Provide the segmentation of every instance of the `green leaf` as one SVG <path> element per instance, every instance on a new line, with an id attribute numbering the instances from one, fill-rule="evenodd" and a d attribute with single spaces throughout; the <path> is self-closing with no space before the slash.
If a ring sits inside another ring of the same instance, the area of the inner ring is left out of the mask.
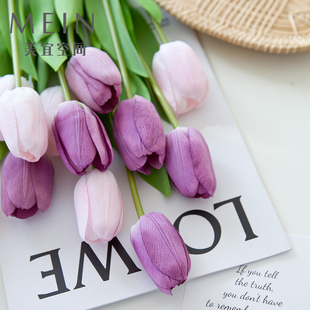
<path id="1" fill-rule="evenodd" d="M 12 60 L 5 46 L 4 40 L 0 32 L 0 57 L 1 61 L 0 70 L 0 76 L 3 76 L 7 74 L 11 74 L 13 73 Z"/>
<path id="2" fill-rule="evenodd" d="M 92 13 L 94 13 L 94 31 L 97 37 L 103 48 L 115 62 L 116 58 L 116 55 L 111 35 L 107 19 L 102 2 L 102 0 L 86 0 L 85 3 L 86 12 L 89 20 L 90 18 L 90 21 L 92 17 Z"/>
<path id="3" fill-rule="evenodd" d="M 83 0 L 54 0 L 54 4 L 57 15 L 63 27 L 68 25 L 74 22 L 76 22 L 76 13 L 78 13 L 82 18 L 84 15 L 83 4 Z M 66 25 L 64 25 L 63 18 L 63 14 L 66 13 Z M 48 1 L 44 1 L 44 4 L 50 2 Z M 39 0 L 35 0 L 33 1 L 37 1 Z M 86 0 L 87 3 L 88 0 Z"/>
<path id="4" fill-rule="evenodd" d="M 4 141 L 0 141 L 0 161 L 9 151 L 7 147 L 5 142 Z"/>
<path id="5" fill-rule="evenodd" d="M 59 23 L 56 15 L 55 14 L 54 4 L 53 1 L 34 0 L 30 0 L 30 7 L 32 15 L 34 32 L 33 35 L 35 42 L 39 41 L 48 36 L 53 32 L 58 32 L 60 27 L 59 28 Z M 44 23 L 44 12 L 45 14 L 46 23 Z M 50 32 L 48 33 L 42 33 L 45 32 Z M 44 27 L 46 28 L 44 32 Z"/>
<path id="6" fill-rule="evenodd" d="M 161 169 L 157 169 L 159 170 L 153 168 L 151 174 L 149 175 L 145 175 L 141 173 L 137 173 L 147 182 L 166 196 L 169 197 L 171 193 L 170 188 L 170 184 L 168 175 L 165 166 L 163 165 Z"/>
<path id="7" fill-rule="evenodd" d="M 49 78 L 49 74 L 50 72 L 48 64 L 40 57 L 38 57 L 37 62 L 38 77 L 37 90 L 39 94 L 45 89 Z"/>
<path id="8" fill-rule="evenodd" d="M 151 97 L 147 86 L 145 84 L 143 80 L 137 75 L 136 75 L 129 71 L 129 76 L 132 93 L 135 94 L 139 95 L 145 98 L 150 101 L 151 101 Z"/>
<path id="9" fill-rule="evenodd" d="M 120 0 L 114 0 L 110 2 L 111 8 L 115 23 L 120 43 L 123 53 L 126 65 L 128 69 L 137 74 L 144 77 L 148 77 L 148 75 L 139 56 L 138 52 L 131 40 L 130 36 L 126 27 L 126 25 L 119 1 Z"/>
<path id="10" fill-rule="evenodd" d="M 131 12 L 133 20 L 134 26 L 134 31 L 138 46 L 139 49 L 145 60 L 150 68 L 152 68 L 152 62 L 154 54 L 159 50 L 159 45 L 157 40 L 146 21 L 140 13 L 140 12 L 132 8 Z"/>
<path id="11" fill-rule="evenodd" d="M 8 9 L 7 0 L 0 0 L 0 8 L 1 6 L 0 13 L 0 30 L 2 34 L 5 45 L 11 56 L 11 52 L 10 33 L 10 26 Z"/>
<path id="12" fill-rule="evenodd" d="M 153 0 L 134 0 L 137 2 L 152 16 L 153 16 L 158 23 L 160 23 L 162 18 L 162 13 L 161 9 L 157 3 Z"/>
<path id="13" fill-rule="evenodd" d="M 61 41 L 58 33 L 55 33 L 45 38 L 38 42 L 36 46 L 38 54 L 42 59 L 52 67 L 54 71 L 57 71 L 62 64 L 64 62 L 67 60 L 67 56 L 62 56 L 61 47 L 61 50 L 58 50 L 59 46 L 56 44 L 61 44 L 62 42 Z M 50 56 L 43 56 L 43 46 L 40 45 L 43 44 L 47 44 L 45 43 L 52 44 L 51 54 L 53 54 Z"/>
<path id="14" fill-rule="evenodd" d="M 100 119 L 102 122 L 105 128 L 111 143 L 112 147 L 117 151 L 117 149 L 115 141 L 113 134 L 113 122 L 111 113 L 107 113 L 109 114 L 97 114 Z"/>
<path id="15" fill-rule="evenodd" d="M 128 32 L 132 41 L 136 48 L 137 48 L 137 44 L 134 32 L 134 27 L 130 10 L 129 5 L 128 5 L 126 0 L 120 0 L 120 3 L 124 18 Z"/>

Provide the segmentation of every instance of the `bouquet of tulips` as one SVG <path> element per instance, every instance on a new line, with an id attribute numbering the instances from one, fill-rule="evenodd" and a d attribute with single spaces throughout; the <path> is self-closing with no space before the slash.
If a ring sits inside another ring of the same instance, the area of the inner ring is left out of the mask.
<path id="1" fill-rule="evenodd" d="M 146 271 L 161 291 L 171 295 L 171 289 L 187 280 L 191 264 L 187 248 L 179 233 L 164 215 L 155 211 L 144 215 L 135 181 L 135 171 L 164 195 L 170 196 L 170 181 L 181 194 L 189 198 L 209 198 L 215 193 L 216 181 L 208 146 L 200 132 L 191 127 L 180 127 L 176 117 L 200 106 L 208 95 L 208 82 L 203 68 L 191 47 L 180 41 L 168 42 L 160 24 L 162 16 L 161 10 L 153 0 L 63 0 L 45 1 L 31 0 L 27 2 L 14 0 L 0 0 L 0 57 L 5 60 L 0 67 L 0 154 L 4 159 L 1 181 L 1 208 L 6 215 L 24 219 L 34 215 L 39 209 L 43 212 L 50 206 L 53 192 L 54 170 L 50 156 L 60 156 L 66 168 L 71 172 L 80 176 L 73 194 L 79 232 L 82 239 L 89 243 L 96 242 L 107 243 L 121 231 L 123 216 L 123 202 L 116 178 L 108 169 L 114 159 L 114 152 L 118 152 L 125 164 L 130 187 L 139 220 L 132 228 L 130 238 L 137 255 Z M 43 24 L 44 33 L 38 33 L 42 26 L 41 20 L 42 12 L 49 12 L 51 19 Z M 82 54 L 73 48 L 76 42 L 82 41 L 86 48 Z M 168 122 L 175 128 L 165 135 L 162 121 Z M 46 53 L 46 47 L 57 46 L 61 54 Z M 26 45 L 30 48 L 26 56 L 24 51 Z M 59 82 L 54 82 L 57 75 Z"/>

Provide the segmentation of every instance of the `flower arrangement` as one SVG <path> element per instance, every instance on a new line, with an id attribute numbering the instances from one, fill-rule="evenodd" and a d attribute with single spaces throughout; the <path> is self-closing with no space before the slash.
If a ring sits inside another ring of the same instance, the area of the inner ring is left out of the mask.
<path id="1" fill-rule="evenodd" d="M 82 239 L 88 243 L 97 242 L 107 243 L 115 237 L 121 229 L 123 217 L 123 201 L 117 182 L 112 172 L 108 170 L 117 151 L 125 164 L 129 184 L 139 220 L 132 228 L 130 239 L 143 267 L 161 291 L 170 295 L 172 288 L 186 281 L 191 265 L 188 250 L 178 231 L 162 213 L 154 212 L 144 214 L 135 181 L 135 171 L 145 180 L 165 195 L 170 196 L 170 181 L 181 194 L 189 198 L 211 198 L 216 188 L 216 179 L 208 146 L 202 135 L 194 128 L 180 127 L 176 117 L 202 105 L 208 93 L 208 82 L 202 66 L 191 47 L 180 41 L 168 42 L 160 26 L 161 10 L 154 1 L 100 0 L 77 1 L 66 5 L 66 1 L 56 1 L 52 4 L 41 1 L 19 2 L 19 11 L 14 0 L 9 0 L 1 12 L 0 37 L 6 47 L 2 52 L 12 65 L 2 66 L 0 73 L 0 155 L 2 159 L 9 152 L 4 161 L 1 182 L 1 208 L 6 215 L 24 219 L 34 215 L 39 208 L 43 213 L 51 203 L 54 172 L 49 156 L 60 156 L 66 168 L 80 177 L 72 194 L 74 201 L 79 232 Z M 32 27 L 36 30 L 42 23 L 34 17 L 46 10 L 52 10 L 54 22 L 44 23 L 42 35 L 29 30 L 24 12 L 31 12 L 34 19 Z M 50 53 L 51 44 L 63 49 L 60 56 Z M 174 129 L 165 135 L 162 121 L 169 122 Z M 59 77 L 59 86 L 45 87 L 55 76 Z M 82 53 L 74 48 L 78 39 L 86 46 Z M 27 56 L 21 53 L 22 43 L 31 48 Z M 38 48 L 38 58 L 32 52 L 35 44 Z M 8 20 L 12 21 L 10 38 L 5 35 L 10 33 Z M 147 21 L 156 29 L 154 35 Z M 23 30 L 13 16 L 24 26 Z M 71 53 L 70 59 L 65 55 L 67 51 Z M 59 32 L 59 22 L 64 28 Z"/>

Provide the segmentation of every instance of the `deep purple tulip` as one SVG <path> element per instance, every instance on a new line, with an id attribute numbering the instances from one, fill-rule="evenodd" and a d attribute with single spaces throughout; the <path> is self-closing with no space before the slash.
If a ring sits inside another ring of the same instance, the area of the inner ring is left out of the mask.
<path id="1" fill-rule="evenodd" d="M 79 99 L 85 104 L 95 111 L 102 114 L 111 112 L 119 102 L 119 97 L 122 91 L 121 84 L 121 75 L 117 67 L 108 54 L 94 47 L 87 47 L 85 50 L 85 55 L 77 55 L 72 57 L 68 63 L 65 73 L 69 86 Z"/>
<path id="2" fill-rule="evenodd" d="M 177 128 L 166 135 L 166 155 L 165 164 L 168 174 L 176 188 L 182 195 L 191 198 L 208 198 L 213 196 L 216 188 L 216 180 L 210 153 L 206 141 L 198 130 L 188 127 L 178 128 Z"/>
<path id="3" fill-rule="evenodd" d="M 51 202 L 53 189 L 54 171 L 52 163 L 45 155 L 36 162 L 30 162 L 16 157 L 9 153 L 4 162 L 3 167 L 1 181 L 1 204 L 3 212 L 8 216 L 10 215 L 22 219 L 28 218 L 36 213 L 39 209 L 43 212 L 47 210 Z"/>
<path id="4" fill-rule="evenodd" d="M 64 102 L 59 105 L 57 113 L 53 122 L 53 131 L 58 151 L 67 169 L 74 174 L 83 175 L 91 164 L 100 171 L 104 171 L 109 167 L 113 160 L 113 153 L 111 144 L 104 127 L 97 115 L 89 108 L 85 105 L 73 100 Z"/>
<path id="5" fill-rule="evenodd" d="M 119 153 L 128 169 L 132 171 L 138 171 L 147 175 L 151 173 L 152 167 L 159 169 L 162 167 L 165 156 L 165 139 L 163 127 L 159 116 L 153 104 L 145 98 L 136 95 L 133 99 L 124 100 L 119 105 L 114 116 L 113 123 L 113 131 L 115 140 Z"/>
<path id="6" fill-rule="evenodd" d="M 139 221 L 132 227 L 130 239 L 135 251 L 147 273 L 162 292 L 171 295 L 171 291 L 175 286 L 183 283 L 187 278 L 191 267 L 191 263 L 188 251 L 184 242 L 177 230 L 162 213 L 152 212 L 145 215 L 141 216 Z"/>

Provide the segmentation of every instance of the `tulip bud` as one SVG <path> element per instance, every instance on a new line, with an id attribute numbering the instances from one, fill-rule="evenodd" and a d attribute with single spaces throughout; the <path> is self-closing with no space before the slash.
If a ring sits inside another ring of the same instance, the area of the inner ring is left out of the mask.
<path id="1" fill-rule="evenodd" d="M 210 153 L 207 144 L 199 131 L 190 127 L 182 128 L 178 127 L 166 135 L 166 154 L 165 165 L 169 176 L 177 190 L 183 195 L 190 198 L 199 198 L 197 197 L 207 198 L 212 197 L 216 188 L 216 180 Z"/>
<path id="2" fill-rule="evenodd" d="M 206 99 L 209 89 L 208 81 L 202 65 L 192 48 L 184 42 L 180 41 L 166 43 L 161 45 L 159 51 L 154 54 L 152 67 L 154 76 L 164 95 L 175 115 L 178 116 L 191 110 L 191 109 L 200 107 Z"/>
<path id="3" fill-rule="evenodd" d="M 60 86 L 53 86 L 55 87 L 50 87 L 45 89 L 40 95 L 44 111 L 46 115 L 47 120 L 48 132 L 48 141 L 47 154 L 48 154 L 52 156 L 59 156 L 59 152 L 58 152 L 53 132 L 52 125 L 54 118 L 56 112 L 59 104 L 65 101 L 62 90 Z"/>
<path id="4" fill-rule="evenodd" d="M 99 170 L 104 171 L 109 167 L 112 162 L 114 157 L 112 147 L 104 126 L 96 114 L 89 108 L 85 105 L 73 100 L 59 104 L 57 113 L 53 122 L 53 131 L 57 148 L 62 159 L 65 165 L 69 171 L 75 174 L 81 175 L 85 174 L 86 170 L 91 164 Z"/>
<path id="5" fill-rule="evenodd" d="M 162 167 L 165 156 L 165 139 L 163 127 L 158 114 L 152 103 L 140 96 L 135 95 L 133 99 L 124 100 L 119 105 L 115 113 L 113 121 L 113 131 L 115 140 L 119 153 L 128 169 L 132 171 L 138 171 L 147 175 L 151 173 L 152 167 L 159 169 Z"/>
<path id="6" fill-rule="evenodd" d="M 9 74 L 2 77 L 0 77 L 0 98 L 6 89 L 7 90 L 13 90 L 15 87 L 15 83 L 14 76 L 13 74 Z M 31 80 L 26 80 L 26 78 L 22 77 L 21 78 L 21 86 L 24 87 L 28 87 L 33 88 L 33 84 Z"/>
<path id="7" fill-rule="evenodd" d="M 114 176 L 110 171 L 101 172 L 94 168 L 91 172 L 88 172 L 80 178 L 75 187 L 74 194 L 74 200 L 79 231 L 81 238 L 88 243 L 101 242 L 106 243 L 113 239 L 117 235 L 121 228 L 123 219 L 123 206 L 121 194 L 118 185 Z"/>
<path id="8" fill-rule="evenodd" d="M 160 290 L 166 294 L 171 295 L 171 291 L 175 286 L 183 283 L 187 278 L 191 267 L 191 263 L 188 251 L 180 235 L 176 229 L 163 214 L 156 212 L 152 212 L 145 215 L 141 216 L 139 221 L 132 227 L 130 236 L 131 242 L 137 255 L 145 270 Z"/>
<path id="9" fill-rule="evenodd" d="M 111 112 L 119 102 L 119 97 L 122 91 L 121 86 L 121 75 L 117 67 L 108 54 L 96 48 L 91 47 L 87 47 L 85 51 L 85 55 L 77 55 L 72 57 L 68 63 L 65 73 L 69 86 L 79 99 L 93 110 L 101 114 L 103 114 Z"/>
<path id="10" fill-rule="evenodd" d="M 46 152 L 48 141 L 47 120 L 42 105 L 40 96 L 32 88 L 26 87 L 19 87 L 12 90 L 6 90 L 0 98 L 0 120 L 1 132 L 6 143 L 9 149 L 13 155 L 31 162 L 38 161 L 42 155 Z"/>
<path id="11" fill-rule="evenodd" d="M 9 153 L 4 162 L 1 179 L 1 204 L 3 212 L 8 216 L 10 215 L 22 219 L 28 218 L 36 213 L 39 209 L 43 212 L 47 210 L 51 203 L 53 187 L 54 171 L 52 163 L 47 156 L 43 156 L 36 162 L 29 162 L 16 157 Z"/>

